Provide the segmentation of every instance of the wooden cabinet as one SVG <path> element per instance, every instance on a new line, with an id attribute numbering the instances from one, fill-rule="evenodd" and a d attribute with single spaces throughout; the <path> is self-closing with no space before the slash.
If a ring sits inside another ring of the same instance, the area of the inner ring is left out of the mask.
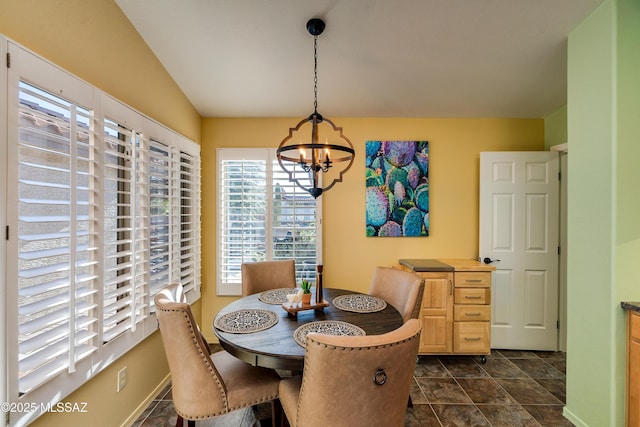
<path id="1" fill-rule="evenodd" d="M 490 352 L 491 296 L 491 272 L 495 268 L 470 260 L 399 260 L 402 268 L 412 271 L 425 279 L 425 283 L 420 320 L 422 324 L 421 343 L 418 353 L 422 355 L 435 354 L 454 354 L 481 355 L 483 361 Z M 441 271 L 427 271 L 431 269 Z"/>
<path id="2" fill-rule="evenodd" d="M 449 260 L 444 262 L 454 267 L 454 298 L 453 353 L 458 354 L 467 354 L 482 355 L 485 362 L 485 355 L 490 354 L 491 286 L 491 271 L 495 268 L 487 266 L 476 261 L 467 261 Z"/>
<path id="3" fill-rule="evenodd" d="M 421 343 L 419 349 L 419 354 L 434 353 L 449 353 L 452 349 L 452 337 L 450 332 L 452 327 L 453 317 L 452 295 L 453 291 L 453 274 L 445 272 L 421 272 L 417 274 L 424 278 L 425 282 L 422 304 L 421 317 L 422 326 L 421 339 Z"/>
<path id="4" fill-rule="evenodd" d="M 640 312 L 628 310 L 627 319 L 627 379 L 626 416 L 627 420 L 626 425 L 630 427 L 640 426 Z"/>

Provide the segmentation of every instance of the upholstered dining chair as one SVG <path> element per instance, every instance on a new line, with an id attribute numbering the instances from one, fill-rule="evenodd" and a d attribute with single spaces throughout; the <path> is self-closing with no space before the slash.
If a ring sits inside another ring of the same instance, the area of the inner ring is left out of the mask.
<path id="1" fill-rule="evenodd" d="M 280 422 L 279 417 L 282 412 L 278 397 L 279 376 L 275 371 L 250 365 L 236 358 L 224 350 L 210 354 L 208 345 L 204 340 L 197 324 L 194 320 L 190 307 L 184 300 L 182 285 L 172 284 L 160 291 L 155 297 L 156 312 L 165 352 L 170 369 L 173 401 L 178 417 L 176 426 L 181 427 L 184 419 L 188 420 L 189 427 L 195 427 L 195 420 L 207 419 L 249 406 L 272 401 L 273 426 Z"/>
<path id="2" fill-rule="evenodd" d="M 246 263 L 241 264 L 242 288 L 242 295 L 245 296 L 261 292 L 272 289 L 283 288 L 292 288 L 296 286 L 295 271 L 295 261 L 292 259 L 288 260 L 268 261 Z"/>
<path id="3" fill-rule="evenodd" d="M 404 322 L 412 318 L 417 319 L 419 315 L 421 306 L 424 287 L 424 280 L 420 277 L 413 273 L 395 268 L 385 267 L 376 267 L 368 293 L 384 300 L 398 310 L 402 316 Z"/>
<path id="4" fill-rule="evenodd" d="M 311 333 L 307 335 L 303 375 L 283 379 L 280 384 L 280 400 L 289 424 L 293 427 L 358 426 L 403 426 L 418 351 L 420 327 L 419 320 L 411 319 L 397 329 L 384 335 L 358 336 L 334 336 Z"/>

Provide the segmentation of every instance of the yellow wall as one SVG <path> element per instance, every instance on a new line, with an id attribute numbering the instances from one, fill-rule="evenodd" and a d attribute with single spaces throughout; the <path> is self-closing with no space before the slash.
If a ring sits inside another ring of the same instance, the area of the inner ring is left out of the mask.
<path id="1" fill-rule="evenodd" d="M 148 116 L 199 143 L 201 118 L 114 2 L 110 0 L 0 0 L 0 32 L 15 41 L 108 93 Z M 147 404 L 144 399 L 155 397 L 157 387 L 169 374 L 159 334 L 157 332 L 67 398 L 66 402 L 87 402 L 87 414 L 52 413 L 42 416 L 32 425 L 39 426 L 65 425 L 70 426 L 119 426 Z M 116 393 L 116 371 L 127 365 L 128 385 L 121 393 Z M 199 302 L 194 308 L 197 317 L 201 311 Z"/>
<path id="2" fill-rule="evenodd" d="M 325 286 L 367 291 L 375 265 L 393 265 L 399 258 L 478 258 L 478 246 L 479 152 L 484 151 L 544 150 L 544 119 L 379 119 L 331 118 L 351 140 L 356 151 L 356 160 L 342 181 L 322 196 L 324 221 L 323 248 Z M 386 140 L 428 140 L 430 144 L 430 236 L 411 238 L 365 238 L 365 212 L 364 147 L 367 140 Z M 203 120 L 202 137 L 203 175 L 203 277 L 202 322 L 205 335 L 210 342 L 217 342 L 210 326 L 216 313 L 235 298 L 215 296 L 216 232 L 215 161 L 216 149 L 222 147 L 276 147 L 300 118 L 246 119 L 220 119 L 211 118 Z"/>
<path id="3" fill-rule="evenodd" d="M 200 142 L 200 116 L 113 0 L 0 0 L 0 32 L 66 70 L 94 85 L 139 111 L 196 142 Z"/>

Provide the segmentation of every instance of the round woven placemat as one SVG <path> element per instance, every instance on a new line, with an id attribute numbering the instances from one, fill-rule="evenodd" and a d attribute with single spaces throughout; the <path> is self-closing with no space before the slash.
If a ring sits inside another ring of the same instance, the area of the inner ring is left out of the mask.
<path id="1" fill-rule="evenodd" d="M 258 309 L 241 309 L 223 315 L 215 319 L 214 326 L 221 331 L 231 333 L 252 333 L 268 329 L 278 323 L 279 318 L 275 311 Z"/>
<path id="2" fill-rule="evenodd" d="M 327 335 L 342 336 L 364 336 L 366 332 L 359 327 L 349 323 L 341 321 L 317 321 L 315 322 L 307 323 L 297 328 L 294 332 L 294 338 L 297 343 L 304 348 L 306 347 L 306 337 L 308 333 L 315 332 Z"/>
<path id="3" fill-rule="evenodd" d="M 262 292 L 258 295 L 259 300 L 265 303 L 270 304 L 274 304 L 279 305 L 283 303 L 288 302 L 286 296 L 286 295 L 291 294 L 296 292 L 296 288 L 279 288 Z"/>
<path id="4" fill-rule="evenodd" d="M 341 310 L 346 311 L 362 313 L 370 313 L 384 310 L 388 304 L 385 301 L 377 297 L 365 294 L 350 294 L 346 295 L 342 295 L 334 298 L 332 302 L 334 306 Z"/>

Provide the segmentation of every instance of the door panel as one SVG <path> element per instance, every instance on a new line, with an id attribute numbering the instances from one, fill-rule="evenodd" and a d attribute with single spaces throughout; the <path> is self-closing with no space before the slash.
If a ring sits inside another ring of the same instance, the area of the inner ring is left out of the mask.
<path id="1" fill-rule="evenodd" d="M 481 152 L 480 182 L 480 256 L 495 260 L 492 287 L 492 348 L 544 350 L 557 350 L 559 201 L 558 153 L 552 152 Z"/>

